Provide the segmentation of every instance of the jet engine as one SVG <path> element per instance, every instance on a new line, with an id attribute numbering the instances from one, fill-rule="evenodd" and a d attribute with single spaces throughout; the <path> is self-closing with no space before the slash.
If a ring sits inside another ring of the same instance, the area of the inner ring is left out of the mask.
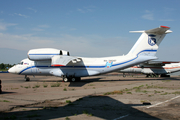
<path id="1" fill-rule="evenodd" d="M 35 49 L 29 50 L 28 54 L 28 58 L 31 60 L 35 61 L 42 60 L 51 60 L 52 57 L 56 55 L 59 55 L 70 56 L 69 52 L 68 51 L 60 50 L 52 48 L 42 48 L 40 49 Z"/>

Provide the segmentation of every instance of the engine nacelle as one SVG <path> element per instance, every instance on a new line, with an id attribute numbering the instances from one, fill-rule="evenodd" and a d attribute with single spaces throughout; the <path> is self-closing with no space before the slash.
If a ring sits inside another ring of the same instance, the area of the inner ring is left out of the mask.
<path id="1" fill-rule="evenodd" d="M 28 54 L 28 58 L 31 60 L 37 61 L 38 60 L 51 60 L 52 57 L 56 55 L 62 55 L 69 56 L 70 55 L 68 51 L 60 50 L 52 48 L 42 48 L 40 49 L 35 49 L 29 50 Z"/>

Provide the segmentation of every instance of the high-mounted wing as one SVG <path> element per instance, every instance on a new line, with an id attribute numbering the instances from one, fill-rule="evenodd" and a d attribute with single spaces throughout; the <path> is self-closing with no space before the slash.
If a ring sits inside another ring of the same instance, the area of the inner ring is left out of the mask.
<path id="1" fill-rule="evenodd" d="M 77 57 L 67 56 L 57 55 L 52 57 L 51 66 L 66 66 L 68 63 L 73 62 L 71 63 L 76 63 L 82 61 L 82 59 Z"/>

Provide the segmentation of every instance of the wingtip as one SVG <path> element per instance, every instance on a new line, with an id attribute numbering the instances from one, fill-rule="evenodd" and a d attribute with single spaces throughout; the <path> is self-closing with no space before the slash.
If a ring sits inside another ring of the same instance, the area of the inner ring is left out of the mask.
<path id="1" fill-rule="evenodd" d="M 159 26 L 162 28 L 169 28 L 170 30 L 170 27 L 166 26 Z"/>

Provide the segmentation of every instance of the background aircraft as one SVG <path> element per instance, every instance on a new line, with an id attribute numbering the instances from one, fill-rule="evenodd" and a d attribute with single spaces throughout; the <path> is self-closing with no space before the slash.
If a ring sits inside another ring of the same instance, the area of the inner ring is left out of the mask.
<path id="1" fill-rule="evenodd" d="M 9 69 L 9 73 L 14 73 L 22 75 L 25 75 L 26 81 L 30 81 L 27 75 L 51 75 L 59 77 L 63 77 L 63 81 L 67 82 L 68 81 L 79 81 L 81 77 L 83 77 L 103 74 L 118 70 L 127 68 L 134 65 L 151 60 L 158 59 L 155 55 L 158 49 L 159 45 L 165 36 L 166 34 L 171 32 L 169 27 L 163 26 L 159 26 L 161 27 L 149 30 L 139 31 L 135 31 L 133 32 L 143 33 L 132 48 L 127 55 L 110 57 L 94 58 L 76 57 L 70 56 L 69 52 L 62 50 L 61 50 L 50 48 L 33 49 L 28 52 L 28 59 L 21 60 L 21 64 L 16 65 Z"/>
<path id="2" fill-rule="evenodd" d="M 167 62 L 163 61 L 165 62 L 161 61 L 149 61 L 145 63 L 142 63 L 138 65 L 124 69 L 119 71 L 119 72 L 124 73 L 123 76 L 124 77 L 126 77 L 125 73 L 141 73 L 146 74 L 146 77 L 157 77 L 159 75 L 162 77 L 169 77 L 171 76 L 166 74 L 168 74 L 180 71 L 180 62 L 175 62 L 165 61 Z"/>

